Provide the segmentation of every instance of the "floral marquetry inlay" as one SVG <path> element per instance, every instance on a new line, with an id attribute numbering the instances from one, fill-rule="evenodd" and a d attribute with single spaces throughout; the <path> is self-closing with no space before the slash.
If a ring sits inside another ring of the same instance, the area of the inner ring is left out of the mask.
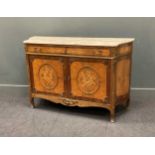
<path id="1" fill-rule="evenodd" d="M 95 93 L 98 90 L 99 86 L 99 77 L 95 70 L 89 67 L 83 67 L 79 72 L 77 76 L 77 80 L 79 89 L 85 94 L 86 94 L 90 95 Z"/>
<path id="2" fill-rule="evenodd" d="M 43 87 L 47 89 L 54 89 L 56 87 L 58 80 L 58 78 L 56 72 L 53 67 L 49 64 L 45 64 L 41 66 L 39 70 L 39 76 L 40 82 Z"/>

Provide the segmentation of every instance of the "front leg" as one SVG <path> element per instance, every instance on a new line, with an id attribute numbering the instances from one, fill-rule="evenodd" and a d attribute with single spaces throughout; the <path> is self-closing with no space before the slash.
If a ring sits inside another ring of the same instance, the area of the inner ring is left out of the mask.
<path id="1" fill-rule="evenodd" d="M 126 103 L 126 108 L 128 108 L 130 104 L 130 98 L 129 98 Z"/>
<path id="2" fill-rule="evenodd" d="M 30 101 L 31 105 L 32 108 L 36 108 L 35 101 L 34 103 L 34 98 L 32 97 L 30 97 Z"/>
<path id="3" fill-rule="evenodd" d="M 110 112 L 110 122 L 114 123 L 115 121 L 115 109 L 111 109 Z"/>

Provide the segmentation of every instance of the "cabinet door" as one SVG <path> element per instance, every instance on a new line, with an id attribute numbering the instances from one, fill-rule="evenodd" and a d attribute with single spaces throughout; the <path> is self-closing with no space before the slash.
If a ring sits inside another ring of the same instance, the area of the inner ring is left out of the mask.
<path id="1" fill-rule="evenodd" d="M 71 95 L 76 98 L 87 99 L 92 101 L 93 100 L 97 100 L 104 101 L 107 97 L 107 76 L 108 78 L 107 69 L 107 64 L 104 63 L 103 60 L 101 61 L 94 62 L 94 60 L 90 61 L 86 60 L 78 60 L 76 61 L 72 61 L 74 62 L 70 63 L 70 67 L 71 81 L 70 79 L 71 85 Z"/>
<path id="2" fill-rule="evenodd" d="M 64 73 L 63 68 L 64 64 L 62 60 L 59 58 L 55 58 L 47 57 L 39 56 L 41 57 L 36 57 L 32 59 L 31 64 L 32 69 L 33 87 L 35 92 L 49 93 L 54 94 L 58 94 L 63 95 L 64 91 Z"/>

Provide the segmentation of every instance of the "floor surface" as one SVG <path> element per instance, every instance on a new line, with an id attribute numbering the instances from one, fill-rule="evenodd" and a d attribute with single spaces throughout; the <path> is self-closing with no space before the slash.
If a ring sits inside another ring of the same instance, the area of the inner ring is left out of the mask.
<path id="1" fill-rule="evenodd" d="M 2 88 L 1 86 L 0 91 L 0 136 L 17 136 L 15 137 L 24 136 L 24 137 L 31 136 L 44 137 L 51 136 L 55 136 L 67 137 L 65 136 L 74 137 L 80 137 L 85 136 L 98 137 L 111 136 L 109 137 L 118 136 L 155 136 L 155 91 L 132 91 L 131 96 L 131 103 L 129 108 L 127 111 L 122 109 L 118 110 L 116 116 L 116 123 L 109 123 L 109 113 L 107 110 L 95 108 L 76 108 L 66 107 L 61 105 L 57 105 L 47 101 L 43 100 L 39 100 L 41 103 L 39 107 L 35 109 L 30 108 L 29 103 L 29 99 L 27 89 L 23 90 L 23 88 Z"/>

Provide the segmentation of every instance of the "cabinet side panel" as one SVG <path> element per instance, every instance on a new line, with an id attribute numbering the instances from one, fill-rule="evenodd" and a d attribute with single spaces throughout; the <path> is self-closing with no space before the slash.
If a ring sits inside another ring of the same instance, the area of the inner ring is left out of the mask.
<path id="1" fill-rule="evenodd" d="M 116 69 L 116 94 L 117 96 L 121 96 L 125 95 L 129 93 L 130 81 L 130 64 L 131 62 L 129 58 L 123 58 L 125 59 L 121 59 L 117 62 Z"/>

